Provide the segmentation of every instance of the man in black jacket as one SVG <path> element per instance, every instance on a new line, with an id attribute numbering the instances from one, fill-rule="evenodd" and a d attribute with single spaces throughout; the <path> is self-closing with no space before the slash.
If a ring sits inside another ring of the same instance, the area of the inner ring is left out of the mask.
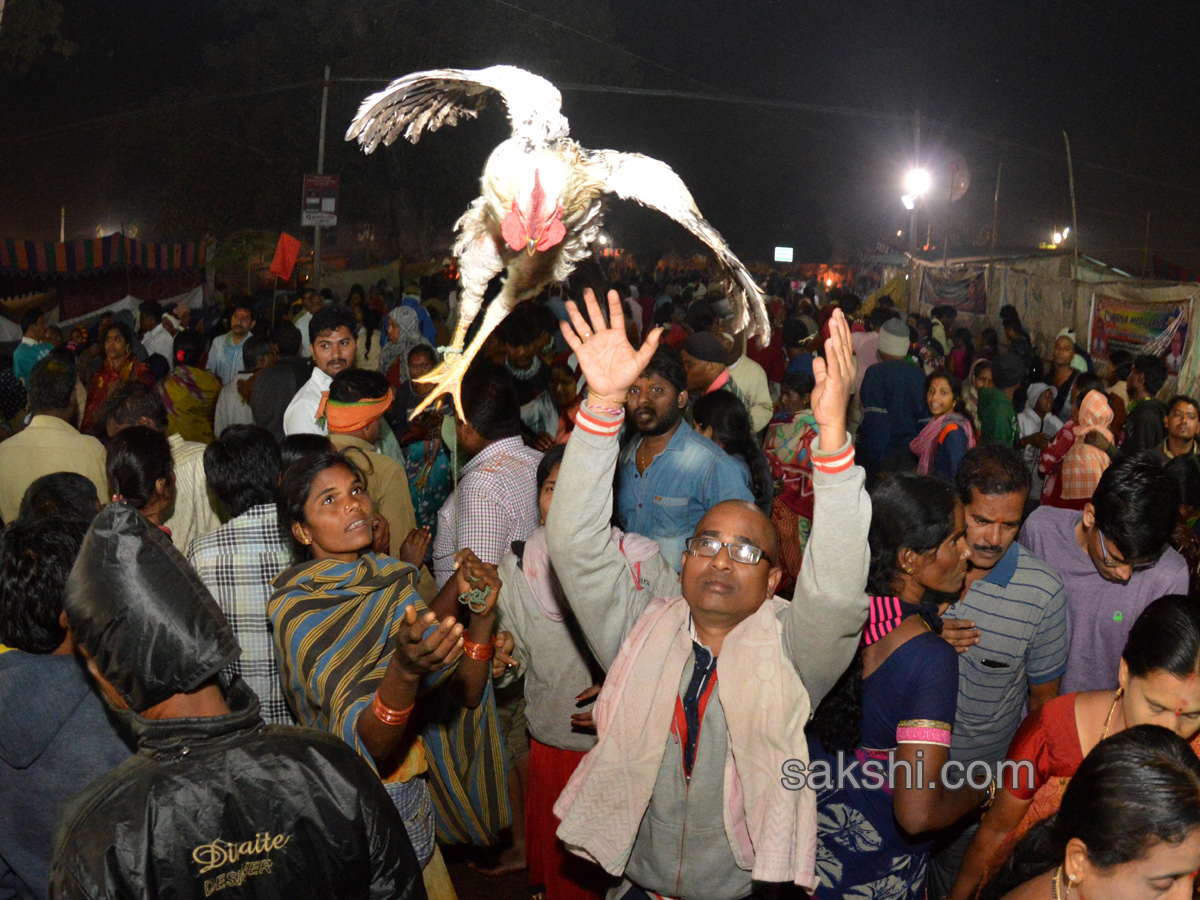
<path id="1" fill-rule="evenodd" d="M 113 503 L 96 516 L 68 580 L 64 606 L 77 645 L 106 700 L 129 720 L 139 742 L 137 755 L 88 787 L 65 811 L 53 854 L 50 897 L 88 898 L 173 896 L 185 900 L 223 896 L 267 898 L 425 898 L 420 869 L 399 815 L 378 778 L 350 747 L 334 736 L 310 730 L 263 724 L 255 694 L 237 677 L 227 684 L 220 674 L 241 651 L 228 622 L 205 587 L 162 532 L 133 509 Z"/>
<path id="2" fill-rule="evenodd" d="M 1165 419 L 1167 415 L 1166 405 L 1155 397 L 1167 380 L 1167 370 L 1162 358 L 1150 355 L 1138 355 L 1127 381 L 1127 387 L 1130 400 L 1130 410 L 1122 430 L 1123 436 L 1120 446 L 1123 455 L 1130 456 L 1159 447 L 1166 438 Z"/>

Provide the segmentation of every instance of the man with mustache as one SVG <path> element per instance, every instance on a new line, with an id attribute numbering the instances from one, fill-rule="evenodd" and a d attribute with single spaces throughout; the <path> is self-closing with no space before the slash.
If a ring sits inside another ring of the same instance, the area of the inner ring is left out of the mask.
<path id="1" fill-rule="evenodd" d="M 1066 668 L 1066 597 L 1061 579 L 1047 564 L 1016 542 L 1031 478 L 1016 450 L 988 443 L 967 451 L 958 468 L 955 487 L 964 506 L 968 541 L 972 550 L 961 598 L 943 615 L 943 635 L 959 652 L 959 684 L 950 758 L 966 765 L 978 760 L 990 765 L 1006 758 L 1010 742 L 1021 722 L 1026 701 L 1031 712 L 1059 694 L 1059 682 Z M 971 817 L 952 827 L 931 858 L 931 897 L 948 894 L 976 826 Z"/>
<path id="2" fill-rule="evenodd" d="M 639 434 L 624 447 L 619 458 L 616 497 L 617 520 L 620 528 L 657 540 L 665 556 L 678 569 L 686 539 L 691 537 L 698 522 L 710 508 L 727 499 L 754 501 L 747 470 L 715 444 L 694 431 L 682 417 L 688 403 L 688 377 L 678 352 L 660 345 L 628 392 L 624 408 Z"/>
<path id="3" fill-rule="evenodd" d="M 353 312 L 345 305 L 335 304 L 319 308 L 312 316 L 308 328 L 311 337 L 310 350 L 315 366 L 309 379 L 295 394 L 284 415 L 283 426 L 286 435 L 301 433 L 328 434 L 324 415 L 317 416 L 322 394 L 328 393 L 333 376 L 354 366 L 356 356 L 358 324 Z"/>

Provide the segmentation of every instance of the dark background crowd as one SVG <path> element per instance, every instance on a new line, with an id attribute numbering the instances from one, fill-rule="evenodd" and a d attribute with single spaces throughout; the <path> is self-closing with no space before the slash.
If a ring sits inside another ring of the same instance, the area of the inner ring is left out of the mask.
<path id="1" fill-rule="evenodd" d="M 901 897 L 1041 896 L 1090 881 L 1089 898 L 1129 896 L 1112 873 L 1130 865 L 1183 866 L 1155 897 L 1191 881 L 1200 816 L 1200 537 L 1200 402 L 1171 388 L 1163 357 L 1115 353 L 1101 372 L 1069 329 L 1037 347 L 1011 306 L 977 333 L 958 325 L 952 305 L 908 313 L 896 300 L 767 279 L 768 339 L 747 339 L 721 283 L 690 272 L 615 281 L 613 306 L 584 305 L 586 275 L 519 306 L 500 324 L 462 382 L 461 409 L 431 392 L 454 317 L 452 285 L 442 280 L 253 300 L 217 290 L 199 307 L 142 305 L 63 329 L 30 312 L 20 342 L 0 360 L 0 897 L 194 895 L 321 883 L 323 896 L 454 896 L 469 889 L 564 897 L 769 897 L 725 841 L 713 723 L 717 659 L 695 592 L 789 600 L 797 621 L 811 621 L 831 581 L 857 604 L 860 642 L 823 687 L 793 642 L 784 646 L 814 713 L 797 750 L 813 761 L 926 748 L 930 759 L 985 765 L 1030 760 L 1034 783 L 996 778 L 957 791 L 817 789 L 813 895 Z M 613 680 L 649 600 L 681 590 L 695 624 L 667 753 L 683 755 L 681 832 L 668 851 L 676 800 L 661 772 L 621 872 L 559 841 L 560 797 L 573 796 L 605 754 L 604 696 Z M 640 357 L 617 388 L 586 351 L 599 336 Z M 688 833 L 691 779 L 717 784 L 706 832 Z M 588 525 L 597 568 L 616 560 L 614 579 L 588 583 L 587 547 L 561 548 Z M 579 607 L 612 588 L 612 620 L 594 622 Z M 748 517 L 744 532 L 713 524 L 734 507 Z M 1163 777 L 1135 793 L 1129 786 L 1155 765 Z M 770 570 L 768 580 L 746 587 L 741 572 Z M 1117 815 L 1137 792 L 1145 811 Z M 856 499 L 834 513 L 832 489 Z M 745 738 L 729 715 L 730 747 Z M 1181 860 L 1153 857 L 1160 841 Z"/>

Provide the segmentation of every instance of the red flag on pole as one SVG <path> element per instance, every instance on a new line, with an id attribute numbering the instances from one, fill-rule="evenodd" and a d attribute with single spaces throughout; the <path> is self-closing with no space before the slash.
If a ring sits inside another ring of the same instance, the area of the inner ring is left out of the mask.
<path id="1" fill-rule="evenodd" d="M 278 242 L 272 263 L 269 270 L 285 282 L 289 280 L 300 250 L 301 244 L 299 240 L 286 233 L 281 233 Z"/>

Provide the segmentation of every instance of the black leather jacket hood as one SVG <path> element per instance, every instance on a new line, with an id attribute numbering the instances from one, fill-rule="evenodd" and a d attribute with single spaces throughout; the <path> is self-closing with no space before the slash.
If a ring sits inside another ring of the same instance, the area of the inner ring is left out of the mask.
<path id="1" fill-rule="evenodd" d="M 163 532 L 134 509 L 115 502 L 104 508 L 92 523 L 66 585 L 63 605 L 76 642 L 94 660 L 96 667 L 133 711 L 140 713 L 176 694 L 196 689 L 237 658 L 241 651 L 230 624 L 201 580 Z"/>

